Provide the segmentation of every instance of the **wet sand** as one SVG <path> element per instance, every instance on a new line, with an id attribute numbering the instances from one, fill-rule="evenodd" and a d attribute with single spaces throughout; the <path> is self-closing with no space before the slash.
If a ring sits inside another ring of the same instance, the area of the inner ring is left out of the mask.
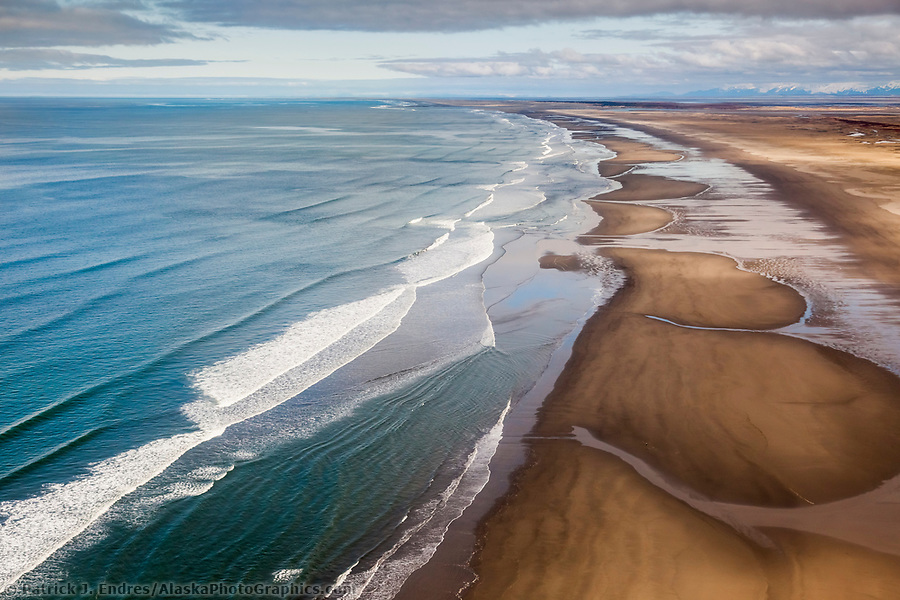
<path id="1" fill-rule="evenodd" d="M 625 164 L 618 164 L 602 162 L 598 165 L 598 171 L 602 177 L 615 178 L 632 170 L 633 165 Z"/>
<path id="2" fill-rule="evenodd" d="M 600 201 L 589 201 L 588 204 L 603 218 L 600 224 L 582 237 L 583 243 L 590 243 L 588 236 L 617 236 L 630 235 L 657 230 L 670 224 L 673 220 L 673 214 L 661 208 L 634 204 L 625 206 L 615 203 Z"/>
<path id="3" fill-rule="evenodd" d="M 685 197 L 694 196 L 706 190 L 708 186 L 700 183 L 676 180 L 658 176 L 628 173 L 621 176 L 616 179 L 623 187 L 595 197 L 595 199 L 609 202 L 614 201 L 646 201 L 668 199 L 675 199 Z"/>
<path id="4" fill-rule="evenodd" d="M 621 236 L 659 229 L 665 210 L 624 202 L 659 200 L 659 180 L 641 196 L 640 179 L 624 174 L 618 203 L 595 202 L 594 208 L 609 221 L 580 240 L 624 269 L 629 281 L 612 302 L 588 321 L 575 343 L 569 361 L 543 405 L 531 436 L 525 438 L 529 461 L 515 475 L 510 492 L 481 523 L 474 565 L 478 578 L 467 598 L 885 598 L 900 598 L 900 523 L 896 518 L 900 491 L 881 482 L 900 474 L 900 378 L 865 359 L 771 331 L 798 321 L 807 309 L 803 298 L 790 287 L 742 270 L 728 257 L 690 252 L 602 247 L 602 236 Z M 844 180 L 786 160 L 750 171 L 772 184 L 785 200 L 808 209 L 834 227 L 859 257 L 858 266 L 891 287 L 900 279 L 890 268 L 900 256 L 900 246 L 872 249 L 886 240 L 900 241 L 900 232 L 878 201 L 845 207 L 846 194 L 869 200 L 900 182 L 900 173 L 888 169 L 868 188 L 848 192 Z M 611 165 L 678 159 L 677 154 L 597 133 L 603 126 L 592 126 L 591 135 L 619 154 Z M 734 146 L 678 131 L 679 144 L 703 148 L 706 154 L 739 162 Z M 601 117 L 624 125 L 637 119 L 633 113 L 554 107 L 554 114 Z M 545 256 L 541 265 L 548 268 L 579 269 L 579 257 Z M 658 111 L 637 126 L 656 131 L 669 111 Z M 891 166 L 891 156 L 880 149 L 870 163 Z M 767 142 L 784 154 L 797 149 L 774 138 Z M 513 109 L 534 114 L 545 106 L 520 104 Z M 813 163 L 817 139 L 814 135 L 805 150 Z"/>
<path id="5" fill-rule="evenodd" d="M 679 153 L 657 149 L 642 143 L 622 138 L 608 137 L 604 143 L 605 147 L 616 153 L 615 157 L 603 161 L 602 165 L 632 165 L 645 163 L 676 161 L 682 157 Z"/>

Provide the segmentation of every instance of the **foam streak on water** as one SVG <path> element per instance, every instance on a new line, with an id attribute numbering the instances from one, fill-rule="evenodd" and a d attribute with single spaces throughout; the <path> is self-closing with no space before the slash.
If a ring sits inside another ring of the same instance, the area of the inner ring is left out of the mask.
<path id="1" fill-rule="evenodd" d="M 311 314 L 307 319 L 290 327 L 287 332 L 276 339 L 257 346 L 242 354 L 202 370 L 194 376 L 195 384 L 201 392 L 212 399 L 221 407 L 227 407 L 255 392 L 281 375 L 303 363 L 347 335 L 349 331 L 367 321 L 382 311 L 403 293 L 403 288 L 399 288 L 359 301 Z"/>
<path id="2" fill-rule="evenodd" d="M 372 567 L 361 573 L 352 573 L 352 567 L 340 581 L 347 581 L 353 591 L 343 598 L 347 600 L 357 600 L 363 597 L 373 600 L 388 600 L 394 596 L 411 573 L 426 564 L 434 554 L 451 524 L 461 515 L 487 483 L 490 477 L 490 462 L 502 438 L 503 424 L 511 405 L 508 401 L 497 422 L 487 434 L 483 436 L 467 459 L 461 472 L 436 499 L 418 510 L 418 514 L 413 515 L 414 524 L 406 530 L 401 539 L 383 554 Z M 402 560 L 391 561 L 399 551 L 412 542 L 420 551 L 408 553 Z"/>

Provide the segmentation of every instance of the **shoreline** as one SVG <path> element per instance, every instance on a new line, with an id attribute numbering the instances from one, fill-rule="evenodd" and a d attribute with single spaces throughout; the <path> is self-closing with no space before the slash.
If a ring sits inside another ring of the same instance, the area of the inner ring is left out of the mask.
<path id="1" fill-rule="evenodd" d="M 859 503 L 854 518 L 872 507 L 864 498 L 886 499 L 878 484 L 900 472 L 900 455 L 879 456 L 879 450 L 896 446 L 900 417 L 900 379 L 864 359 L 782 334 L 760 332 L 790 325 L 806 311 L 806 301 L 793 289 L 732 265 L 726 257 L 615 247 L 600 250 L 628 272 L 627 286 L 588 320 L 574 344 L 571 357 L 542 405 L 534 432 L 522 439 L 529 458 L 514 473 L 510 489 L 480 522 L 474 566 L 479 578 L 465 598 L 516 598 L 528 594 L 628 597 L 635 593 L 757 597 L 762 589 L 846 597 L 854 568 L 867 568 L 876 589 L 865 583 L 874 598 L 900 583 L 900 552 L 889 541 L 890 531 L 841 531 L 843 524 L 820 516 L 831 506 Z M 600 173 L 624 184 L 617 198 L 594 197 L 590 204 L 607 222 L 579 239 L 588 249 L 603 247 L 603 237 L 624 236 L 666 228 L 660 206 L 629 203 L 703 194 L 707 186 L 683 181 L 662 192 L 671 181 L 632 172 L 635 165 L 673 160 L 671 153 L 628 140 L 597 136 L 603 119 L 583 128 L 553 119 L 568 113 L 554 105 L 551 119 L 541 102 L 498 107 L 546 119 L 621 152 L 611 161 L 601 162 Z M 663 132 L 657 136 L 730 161 L 709 142 Z M 691 506 L 637 472 L 640 464 L 697 501 Z M 578 269 L 573 257 L 547 256 L 543 267 Z M 635 127 L 620 115 L 604 120 L 630 129 L 654 133 L 644 122 Z M 883 261 L 871 272 L 897 293 Z M 773 186 L 783 198 L 782 182 L 815 178 L 802 172 L 800 177 L 781 176 Z M 771 386 L 755 374 L 780 370 Z M 709 417 L 709 398 L 726 399 Z M 608 390 L 617 379 L 628 394 Z M 609 449 L 616 449 L 638 462 L 624 461 Z M 761 410 L 755 399 L 776 397 Z M 836 440 L 837 447 L 824 448 L 820 440 Z M 834 183 L 818 181 L 813 193 Z M 887 497 L 900 507 L 900 492 Z M 662 392 L 667 399 L 665 406 L 654 400 Z M 727 302 L 708 302 L 725 294 Z"/>
<path id="2" fill-rule="evenodd" d="M 792 153 L 777 151 L 784 138 L 780 136 L 774 141 L 765 140 L 775 127 L 784 126 L 788 132 L 797 131 L 779 108 L 776 121 L 759 133 L 745 134 L 741 142 L 730 136 L 741 135 L 741 128 L 726 125 L 729 119 L 735 119 L 734 111 L 709 114 L 684 110 L 642 111 L 597 111 L 585 106 L 575 110 L 573 114 L 591 114 L 607 123 L 646 133 L 663 140 L 698 149 L 705 154 L 717 157 L 737 166 L 771 185 L 779 197 L 801 208 L 826 225 L 851 247 L 858 260 L 856 267 L 869 276 L 884 282 L 886 291 L 900 297 L 900 211 L 895 204 L 900 187 L 900 149 L 894 146 L 876 146 L 881 142 L 900 137 L 900 107 L 893 108 L 888 126 L 893 133 L 884 134 L 874 143 L 866 143 L 882 156 L 875 158 L 851 156 L 856 164 L 834 165 L 844 150 L 857 152 L 863 142 L 849 135 L 857 129 L 846 124 L 838 131 L 843 121 L 826 111 L 805 117 L 820 127 L 831 127 L 838 140 L 823 159 L 823 165 L 797 151 Z M 748 112 L 739 124 L 743 128 L 766 126 L 765 110 Z M 710 131 L 703 129 L 714 119 L 718 126 Z M 768 157 L 767 151 L 785 161 L 779 163 Z M 867 179 L 872 181 L 873 191 L 867 191 Z M 855 176 L 848 172 L 854 169 L 861 172 Z"/>

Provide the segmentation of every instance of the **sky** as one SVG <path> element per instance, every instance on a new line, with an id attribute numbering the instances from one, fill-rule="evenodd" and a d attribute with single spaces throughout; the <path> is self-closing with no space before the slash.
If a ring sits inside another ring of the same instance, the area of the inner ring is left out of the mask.
<path id="1" fill-rule="evenodd" d="M 247 96 L 446 96 L 603 97 L 681 93 L 724 87 L 799 85 L 819 92 L 900 82 L 900 0 L 0 0 L 0 95 Z"/>

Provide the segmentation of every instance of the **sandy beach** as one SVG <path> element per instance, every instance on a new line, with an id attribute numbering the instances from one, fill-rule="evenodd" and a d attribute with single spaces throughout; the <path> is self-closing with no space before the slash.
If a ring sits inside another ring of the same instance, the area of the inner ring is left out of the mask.
<path id="1" fill-rule="evenodd" d="M 900 378 L 865 358 L 775 331 L 803 319 L 808 301 L 791 286 L 742 268 L 726 255 L 609 245 L 606 241 L 666 228 L 673 218 L 664 201 L 706 193 L 706 184 L 632 172 L 634 165 L 680 160 L 680 153 L 609 134 L 603 126 L 624 126 L 738 165 L 770 185 L 779 199 L 802 210 L 831 229 L 856 258 L 845 266 L 877 281 L 888 296 L 900 295 L 900 145 L 884 143 L 899 137 L 897 109 L 764 107 L 620 107 L 510 102 L 492 107 L 549 119 L 613 150 L 617 157 L 600 163 L 600 174 L 615 178 L 623 187 L 590 200 L 603 222 L 579 239 L 586 249 L 613 261 L 627 276 L 626 286 L 586 324 L 572 347 L 571 357 L 542 406 L 531 434 L 523 438 L 528 460 L 513 476 L 510 490 L 479 525 L 474 567 L 477 577 L 466 598 L 899 598 L 900 590 L 900 486 L 890 483 L 900 472 Z M 579 256 L 546 255 L 540 261 L 545 268 L 581 269 Z M 568 117 L 593 120 L 575 124 Z"/>

